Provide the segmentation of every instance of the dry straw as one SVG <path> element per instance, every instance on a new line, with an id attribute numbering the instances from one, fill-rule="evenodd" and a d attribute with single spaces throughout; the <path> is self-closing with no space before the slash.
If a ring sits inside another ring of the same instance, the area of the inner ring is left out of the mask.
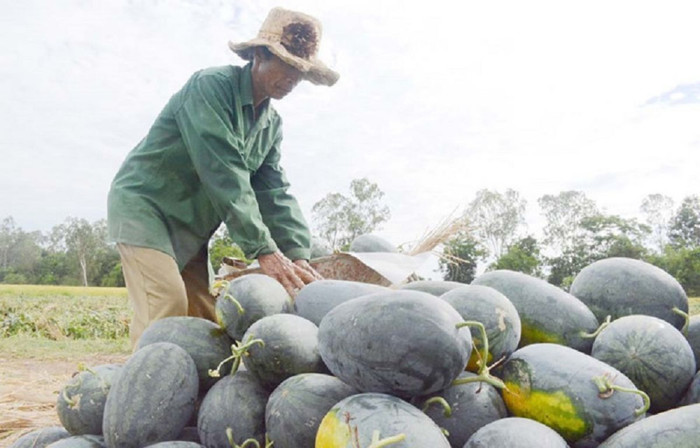
<path id="1" fill-rule="evenodd" d="M 417 242 L 408 252 L 409 256 L 427 252 L 431 252 L 438 256 L 451 260 L 460 260 L 459 258 L 435 251 L 436 247 L 444 243 L 454 236 L 463 233 L 471 231 L 471 225 L 468 219 L 463 215 L 455 216 L 456 212 L 454 211 L 443 219 L 433 228 L 427 231 L 419 238 Z"/>

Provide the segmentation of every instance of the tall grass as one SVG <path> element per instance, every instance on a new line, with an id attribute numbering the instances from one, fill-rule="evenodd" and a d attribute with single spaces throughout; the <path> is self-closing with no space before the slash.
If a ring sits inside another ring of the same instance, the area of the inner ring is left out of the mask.
<path id="1" fill-rule="evenodd" d="M 132 313 L 129 307 L 125 288 L 109 288 L 21 285 L 0 285 L 0 337 L 7 337 L 19 335 L 39 337 L 52 340 L 73 339 L 118 339 L 128 336 L 128 328 Z"/>

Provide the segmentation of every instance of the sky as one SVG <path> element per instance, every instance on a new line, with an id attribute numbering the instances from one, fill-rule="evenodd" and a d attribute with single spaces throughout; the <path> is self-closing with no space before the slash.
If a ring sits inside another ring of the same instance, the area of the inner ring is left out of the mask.
<path id="1" fill-rule="evenodd" d="M 481 189 L 518 191 L 527 201 L 528 232 L 536 234 L 542 223 L 536 200 L 543 195 L 579 190 L 609 213 L 635 218 L 645 195 L 659 193 L 672 197 L 678 206 L 684 197 L 700 193 L 700 60 L 698 56 L 700 4 L 694 0 L 637 1 L 439 0 L 424 2 L 349 0 L 227 0 L 0 0 L 0 219 L 11 216 L 24 231 L 47 231 L 70 216 L 95 221 L 106 217 L 106 199 L 110 182 L 126 155 L 145 134 L 158 112 L 194 71 L 207 67 L 243 63 L 227 48 L 227 41 L 243 42 L 253 37 L 270 9 L 279 5 L 319 17 L 325 29 L 319 57 L 342 76 L 333 88 L 302 83 L 287 98 L 273 103 L 284 120 L 283 162 L 295 194 L 310 221 L 312 205 L 331 192 L 348 194 L 351 180 L 365 177 L 379 185 L 392 217 L 377 233 L 397 245 L 415 241 L 449 215 L 464 208 Z"/>

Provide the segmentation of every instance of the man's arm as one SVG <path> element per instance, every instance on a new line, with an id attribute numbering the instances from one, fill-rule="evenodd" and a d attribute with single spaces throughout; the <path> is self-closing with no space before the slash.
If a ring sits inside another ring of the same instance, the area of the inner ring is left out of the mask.
<path id="1" fill-rule="evenodd" d="M 287 258 L 294 260 L 292 268 L 296 275 L 305 283 L 322 278 L 311 266 L 308 262 L 310 255 L 310 233 L 307 223 L 295 198 L 288 192 L 289 184 L 283 169 L 280 164 L 280 155 L 279 146 L 281 142 L 281 131 L 276 141 L 262 165 L 252 177 L 251 182 L 255 192 L 263 219 L 270 231 L 275 242 Z M 289 264 L 284 267 L 290 269 Z"/>

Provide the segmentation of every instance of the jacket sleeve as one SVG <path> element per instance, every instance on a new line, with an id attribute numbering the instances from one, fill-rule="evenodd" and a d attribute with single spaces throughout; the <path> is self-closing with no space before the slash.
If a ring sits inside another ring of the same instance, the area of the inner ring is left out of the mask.
<path id="1" fill-rule="evenodd" d="M 280 162 L 280 154 L 281 132 L 268 155 L 261 166 L 253 176 L 252 183 L 263 219 L 280 249 L 287 257 L 293 260 L 310 258 L 310 231 L 295 197 L 288 193 L 289 183 Z"/>
<path id="2" fill-rule="evenodd" d="M 258 255 L 275 252 L 277 247 L 268 229 L 263 221 L 250 180 L 250 174 L 242 154 L 243 138 L 234 131 L 229 115 L 231 111 L 225 100 L 226 96 L 215 82 L 194 79 L 180 106 L 175 112 L 175 118 L 180 130 L 188 152 L 201 183 L 216 211 L 226 225 L 232 238 L 241 248 L 249 259 L 257 258 Z"/>

